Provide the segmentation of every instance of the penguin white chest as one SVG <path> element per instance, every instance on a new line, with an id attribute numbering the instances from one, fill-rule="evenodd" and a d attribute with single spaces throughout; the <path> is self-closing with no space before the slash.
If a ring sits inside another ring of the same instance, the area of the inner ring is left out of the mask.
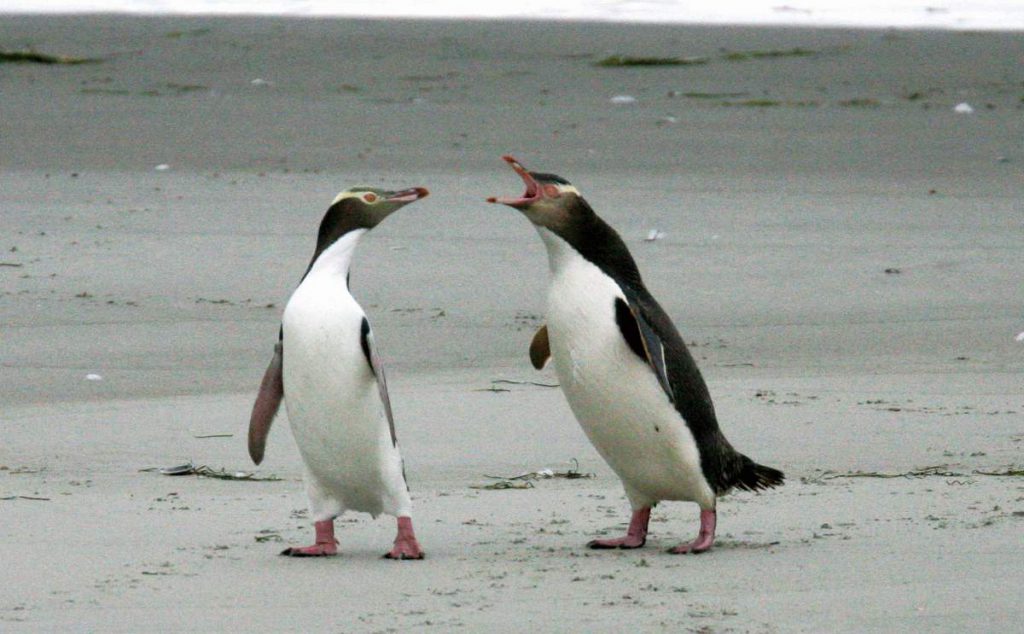
<path id="1" fill-rule="evenodd" d="M 372 513 L 408 514 L 409 502 L 399 450 L 392 440 L 390 427 L 374 374 L 363 350 L 362 327 L 365 314 L 348 290 L 346 280 L 352 243 L 338 245 L 338 252 L 324 252 L 289 299 L 283 315 L 283 367 L 284 399 L 293 435 L 306 468 L 307 487 L 313 512 L 318 520 L 334 517 L 347 509 Z"/>
<path id="2" fill-rule="evenodd" d="M 283 317 L 284 341 L 283 376 L 286 406 L 294 437 L 307 466 L 315 476 L 327 480 L 351 479 L 350 475 L 373 472 L 380 439 L 389 433 L 373 375 L 361 347 L 362 310 L 344 287 L 328 276 L 311 274 L 302 283 L 289 301 Z"/>
<path id="3" fill-rule="evenodd" d="M 344 286 L 324 275 L 310 274 L 292 295 L 283 315 L 285 395 L 290 419 L 301 426 L 316 418 L 323 418 L 333 410 L 344 406 L 355 407 L 353 414 L 372 408 L 373 378 L 361 349 L 360 334 L 363 312 Z"/>
<path id="4" fill-rule="evenodd" d="M 622 480 L 631 498 L 647 505 L 661 499 L 701 500 L 709 491 L 700 468 L 699 454 L 694 438 L 658 382 L 651 368 L 628 346 L 616 320 L 615 302 L 626 298 L 615 281 L 556 237 L 545 237 L 552 259 L 552 281 L 548 298 L 547 322 L 551 352 L 562 389 L 571 408 L 584 431 L 597 450 Z"/>

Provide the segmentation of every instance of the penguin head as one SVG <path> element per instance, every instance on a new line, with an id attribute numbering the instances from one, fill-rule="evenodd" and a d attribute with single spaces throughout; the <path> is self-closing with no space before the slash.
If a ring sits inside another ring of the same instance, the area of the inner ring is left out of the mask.
<path id="1" fill-rule="evenodd" d="M 359 186 L 344 190 L 336 196 L 322 219 L 319 232 L 319 242 L 326 245 L 351 231 L 359 229 L 372 229 L 392 213 L 410 203 L 425 197 L 429 194 L 428 189 L 417 187 L 394 191 Z"/>
<path id="2" fill-rule="evenodd" d="M 526 192 L 519 198 L 490 197 L 487 202 L 504 204 L 519 210 L 535 225 L 554 230 L 572 223 L 575 215 L 589 209 L 586 204 L 580 204 L 583 200 L 576 188 L 566 180 L 556 175 L 529 171 L 513 157 L 507 155 L 502 157 L 522 179 L 526 187 Z"/>
<path id="3" fill-rule="evenodd" d="M 410 203 L 425 197 L 429 194 L 427 189 L 420 187 L 391 191 L 369 187 L 360 186 L 347 189 L 339 193 L 332 202 L 324 218 L 325 222 L 330 218 L 334 222 L 346 225 L 351 229 L 372 229 L 393 212 Z"/>

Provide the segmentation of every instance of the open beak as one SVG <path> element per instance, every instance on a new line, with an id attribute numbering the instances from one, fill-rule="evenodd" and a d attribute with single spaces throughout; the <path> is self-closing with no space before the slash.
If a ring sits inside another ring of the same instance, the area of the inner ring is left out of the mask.
<path id="1" fill-rule="evenodd" d="M 511 165 L 513 169 L 520 177 L 523 181 L 526 187 L 525 193 L 520 198 L 507 198 L 491 197 L 487 199 L 487 202 L 504 204 L 517 209 L 523 209 L 541 198 L 541 189 L 538 183 L 528 171 L 513 157 L 509 155 L 506 155 L 501 158 Z"/>
<path id="2" fill-rule="evenodd" d="M 420 187 L 416 187 L 398 191 L 388 192 L 383 198 L 389 202 L 400 203 L 405 204 L 413 202 L 428 196 L 429 192 L 426 188 Z"/>

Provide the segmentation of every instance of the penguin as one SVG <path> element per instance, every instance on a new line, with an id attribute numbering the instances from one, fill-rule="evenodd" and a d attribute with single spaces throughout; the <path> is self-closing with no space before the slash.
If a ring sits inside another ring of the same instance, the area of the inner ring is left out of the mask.
<path id="1" fill-rule="evenodd" d="M 359 239 L 394 211 L 429 194 L 423 187 L 392 191 L 357 186 L 337 194 L 320 223 L 315 251 L 302 279 L 286 304 L 273 357 L 264 374 L 251 415 L 248 433 L 248 452 L 256 465 L 263 460 L 267 437 L 282 400 L 304 465 L 304 479 L 316 536 L 314 545 L 287 548 L 280 554 L 295 557 L 332 556 L 338 553 L 333 520 L 346 511 L 368 512 L 375 517 L 382 512 L 396 517 L 398 530 L 393 547 L 384 557 L 392 559 L 422 559 L 424 554 L 413 532 L 410 500 L 384 373 L 367 316 L 349 291 L 350 264 Z"/>
<path id="2" fill-rule="evenodd" d="M 529 172 L 513 156 L 504 157 L 526 185 L 526 193 L 518 198 L 489 198 L 487 202 L 504 204 L 519 210 L 535 227 L 546 247 L 551 275 L 545 323 L 534 336 L 528 352 L 533 366 L 540 370 L 552 358 L 562 391 L 588 439 L 621 480 L 633 512 L 625 537 L 594 540 L 587 545 L 595 549 L 642 547 L 646 542 L 651 510 L 659 501 L 692 501 L 700 506 L 700 526 L 698 538 L 670 549 L 675 554 L 706 552 L 715 543 L 716 499 L 734 488 L 753 491 L 779 486 L 785 478 L 781 471 L 757 464 L 733 448 L 719 427 L 710 394 L 694 360 L 670 318 L 646 288 L 635 261 L 618 233 L 597 215 L 575 187 L 557 175 Z"/>

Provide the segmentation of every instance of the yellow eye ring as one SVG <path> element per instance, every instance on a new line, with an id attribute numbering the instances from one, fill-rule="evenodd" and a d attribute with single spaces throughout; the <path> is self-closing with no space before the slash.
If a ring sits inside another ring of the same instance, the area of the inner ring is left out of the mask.
<path id="1" fill-rule="evenodd" d="M 378 196 L 372 193 L 368 193 L 363 195 L 363 200 L 368 203 L 373 203 L 377 200 Z"/>

